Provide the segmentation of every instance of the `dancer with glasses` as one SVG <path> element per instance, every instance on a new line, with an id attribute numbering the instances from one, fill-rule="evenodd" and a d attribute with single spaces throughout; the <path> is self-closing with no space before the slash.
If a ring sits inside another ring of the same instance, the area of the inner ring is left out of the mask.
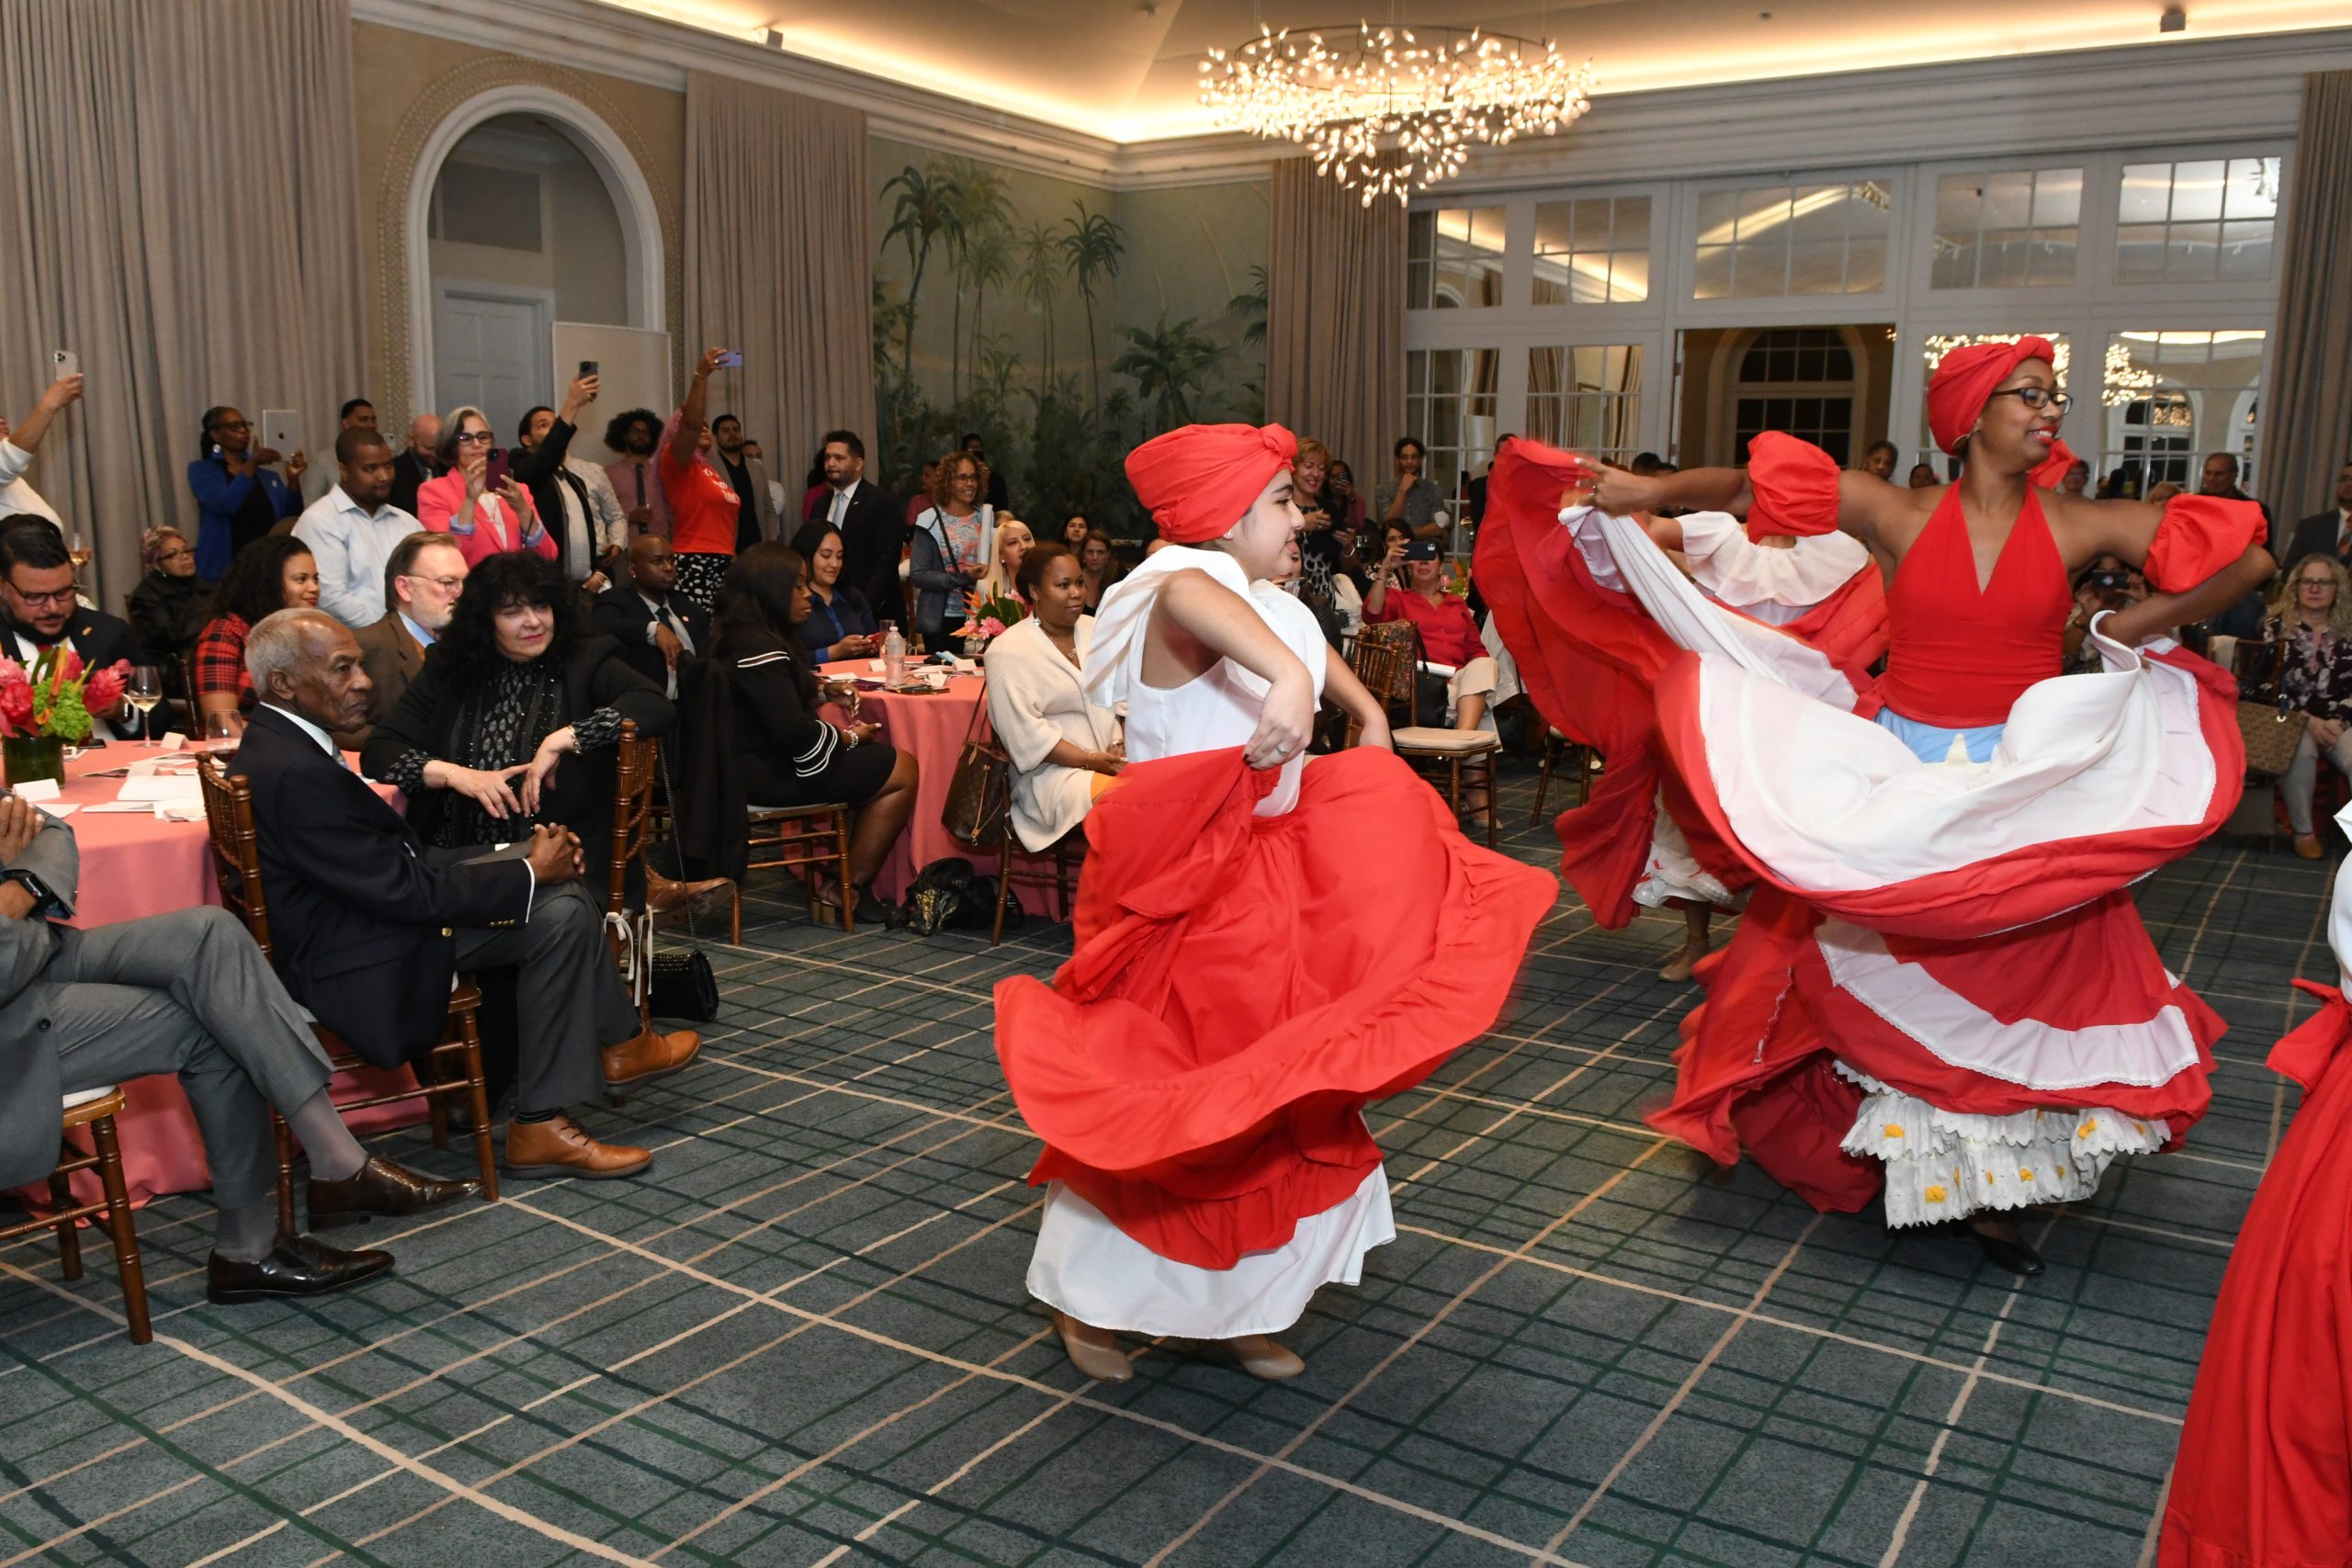
<path id="1" fill-rule="evenodd" d="M 1744 1145 L 1768 1172 L 1824 1209 L 1861 1210 L 1883 1192 L 1889 1225 L 1965 1224 L 1996 1265 L 2026 1275 L 2042 1268 L 2007 1212 L 2088 1196 L 2115 1156 L 2176 1147 L 2206 1109 L 2217 1016 L 2163 966 L 2130 898 L 2129 886 L 2214 831 L 2236 803 L 2244 773 L 2232 681 L 2171 641 L 2166 630 L 2232 604 L 2271 573 L 2254 503 L 2183 495 L 2164 507 L 2046 491 L 2074 461 L 2057 435 L 2065 407 L 2047 341 L 2032 337 L 1954 350 L 1937 368 L 1927 399 L 1936 444 L 1964 465 L 1955 484 L 1914 491 L 1838 468 L 1824 452 L 1782 435 L 1757 438 L 1749 469 L 1702 468 L 1651 479 L 1602 468 L 1594 502 L 1621 517 L 1669 506 L 1743 512 L 1756 528 L 1806 536 L 1841 529 L 1868 547 L 1887 577 L 1888 659 L 1876 685 L 1845 700 L 1699 626 L 1668 629 L 1700 653 L 1669 668 L 1657 692 L 1661 739 L 1671 766 L 1760 885 L 1731 947 L 1699 970 L 1708 999 L 1685 1023 L 1676 1096 L 1651 1122 L 1728 1166 Z M 2073 572 L 2102 554 L 2142 569 L 2156 592 L 2091 623 L 2106 672 L 2058 680 Z"/>

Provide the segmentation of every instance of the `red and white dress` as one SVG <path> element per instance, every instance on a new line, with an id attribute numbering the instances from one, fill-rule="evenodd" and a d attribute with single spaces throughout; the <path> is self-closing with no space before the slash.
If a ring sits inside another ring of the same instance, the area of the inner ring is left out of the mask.
<path id="1" fill-rule="evenodd" d="M 1708 999 L 1684 1023 L 1674 1101 L 1650 1122 L 1727 1164 L 1745 1147 L 1769 1172 L 1824 1208 L 1860 1210 L 1883 1190 L 1890 1225 L 2086 1196 L 2117 1155 L 2176 1147 L 2206 1109 L 2217 1017 L 2160 962 L 2125 889 L 2213 831 L 2237 803 L 2244 765 L 2230 677 L 2164 638 L 2127 649 L 2092 629 L 2103 672 L 2057 679 L 2069 586 L 2053 538 L 2030 490 L 1989 582 L 1980 587 L 1955 485 L 1903 560 L 1890 589 L 1887 674 L 1851 701 L 1691 640 L 1658 684 L 1659 739 L 1700 814 L 1759 882 L 1736 940 L 1699 969 Z M 2256 509 L 2182 497 L 2167 509 L 2146 573 L 2163 590 L 2190 587 L 2238 558 L 2262 525 Z"/>
<path id="2" fill-rule="evenodd" d="M 1050 1185 L 1027 1283 L 1034 1296 L 1085 1323 L 1117 1331 L 1221 1340 L 1287 1328 L 1323 1283 L 1358 1280 L 1364 1253 L 1394 1237 L 1385 1171 L 1361 1111 L 1366 1101 L 1412 1087 L 1493 1022 L 1555 886 L 1550 875 L 1467 842 L 1439 796 L 1390 751 L 1363 749 L 1255 772 L 1240 760 L 1268 688 L 1228 660 L 1178 688 L 1151 687 L 1141 676 L 1146 628 L 1170 573 L 1200 569 L 1245 599 L 1322 683 L 1326 646 L 1310 611 L 1269 583 L 1251 584 L 1224 552 L 1173 547 L 1159 551 L 1105 595 L 1086 655 L 1091 700 L 1125 705 L 1129 768 L 1087 816 L 1089 851 L 1074 911 L 1074 953 L 1048 986 L 1020 976 L 997 986 L 997 1050 L 1022 1116 L 1046 1145 L 1030 1179 Z"/>

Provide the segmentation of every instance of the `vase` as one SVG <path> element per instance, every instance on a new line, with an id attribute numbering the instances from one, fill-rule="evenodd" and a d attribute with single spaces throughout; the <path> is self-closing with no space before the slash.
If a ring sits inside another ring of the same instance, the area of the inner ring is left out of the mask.
<path id="1" fill-rule="evenodd" d="M 0 767 L 5 767 L 6 784 L 11 790 L 31 781 L 45 779 L 62 783 L 64 777 L 63 750 L 65 742 L 61 737 L 31 736 L 0 739 Z"/>
<path id="2" fill-rule="evenodd" d="M 977 634 L 962 637 L 961 641 L 964 656 L 969 660 L 978 660 L 985 652 L 989 640 L 986 636 Z"/>

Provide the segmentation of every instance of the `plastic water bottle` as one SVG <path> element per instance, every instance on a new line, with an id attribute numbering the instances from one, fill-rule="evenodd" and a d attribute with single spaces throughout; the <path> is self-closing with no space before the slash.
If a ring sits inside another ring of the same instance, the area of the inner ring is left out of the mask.
<path id="1" fill-rule="evenodd" d="M 894 689 L 900 685 L 904 678 L 907 658 L 907 645 L 895 622 L 885 623 L 882 648 L 887 686 Z"/>

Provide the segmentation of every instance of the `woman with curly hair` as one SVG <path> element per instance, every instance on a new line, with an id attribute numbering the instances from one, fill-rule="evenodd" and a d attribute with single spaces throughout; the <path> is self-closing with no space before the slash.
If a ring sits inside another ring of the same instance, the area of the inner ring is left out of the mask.
<path id="1" fill-rule="evenodd" d="M 238 729 L 256 699 L 244 660 L 245 642 L 253 626 L 280 609 L 316 607 L 320 592 L 317 566 L 309 546 L 290 534 L 266 536 L 243 547 L 232 560 L 210 603 L 211 618 L 196 640 L 194 663 L 195 700 L 199 720 L 225 715 Z"/>
<path id="2" fill-rule="evenodd" d="M 2315 834 L 2312 815 L 2318 759 L 2323 752 L 2338 773 L 2352 779 L 2352 578 L 2338 560 L 2324 553 L 2306 557 L 2292 570 L 2262 629 L 2264 641 L 2280 645 L 2280 703 L 2283 709 L 2310 716 L 2292 761 L 2278 784 L 2299 857 L 2318 860 L 2324 852 Z"/>
<path id="3" fill-rule="evenodd" d="M 641 737 L 664 736 L 673 725 L 674 709 L 663 692 L 628 666 L 616 639 L 594 632 L 558 564 L 536 555 L 509 552 L 488 557 L 469 574 L 449 625 L 428 650 L 424 667 L 393 709 L 379 720 L 363 751 L 363 772 L 403 790 L 411 822 L 425 843 L 447 847 L 504 843 L 523 837 L 538 824 L 568 827 L 590 854 L 600 853 L 612 829 L 614 751 L 624 720 L 634 720 Z"/>

